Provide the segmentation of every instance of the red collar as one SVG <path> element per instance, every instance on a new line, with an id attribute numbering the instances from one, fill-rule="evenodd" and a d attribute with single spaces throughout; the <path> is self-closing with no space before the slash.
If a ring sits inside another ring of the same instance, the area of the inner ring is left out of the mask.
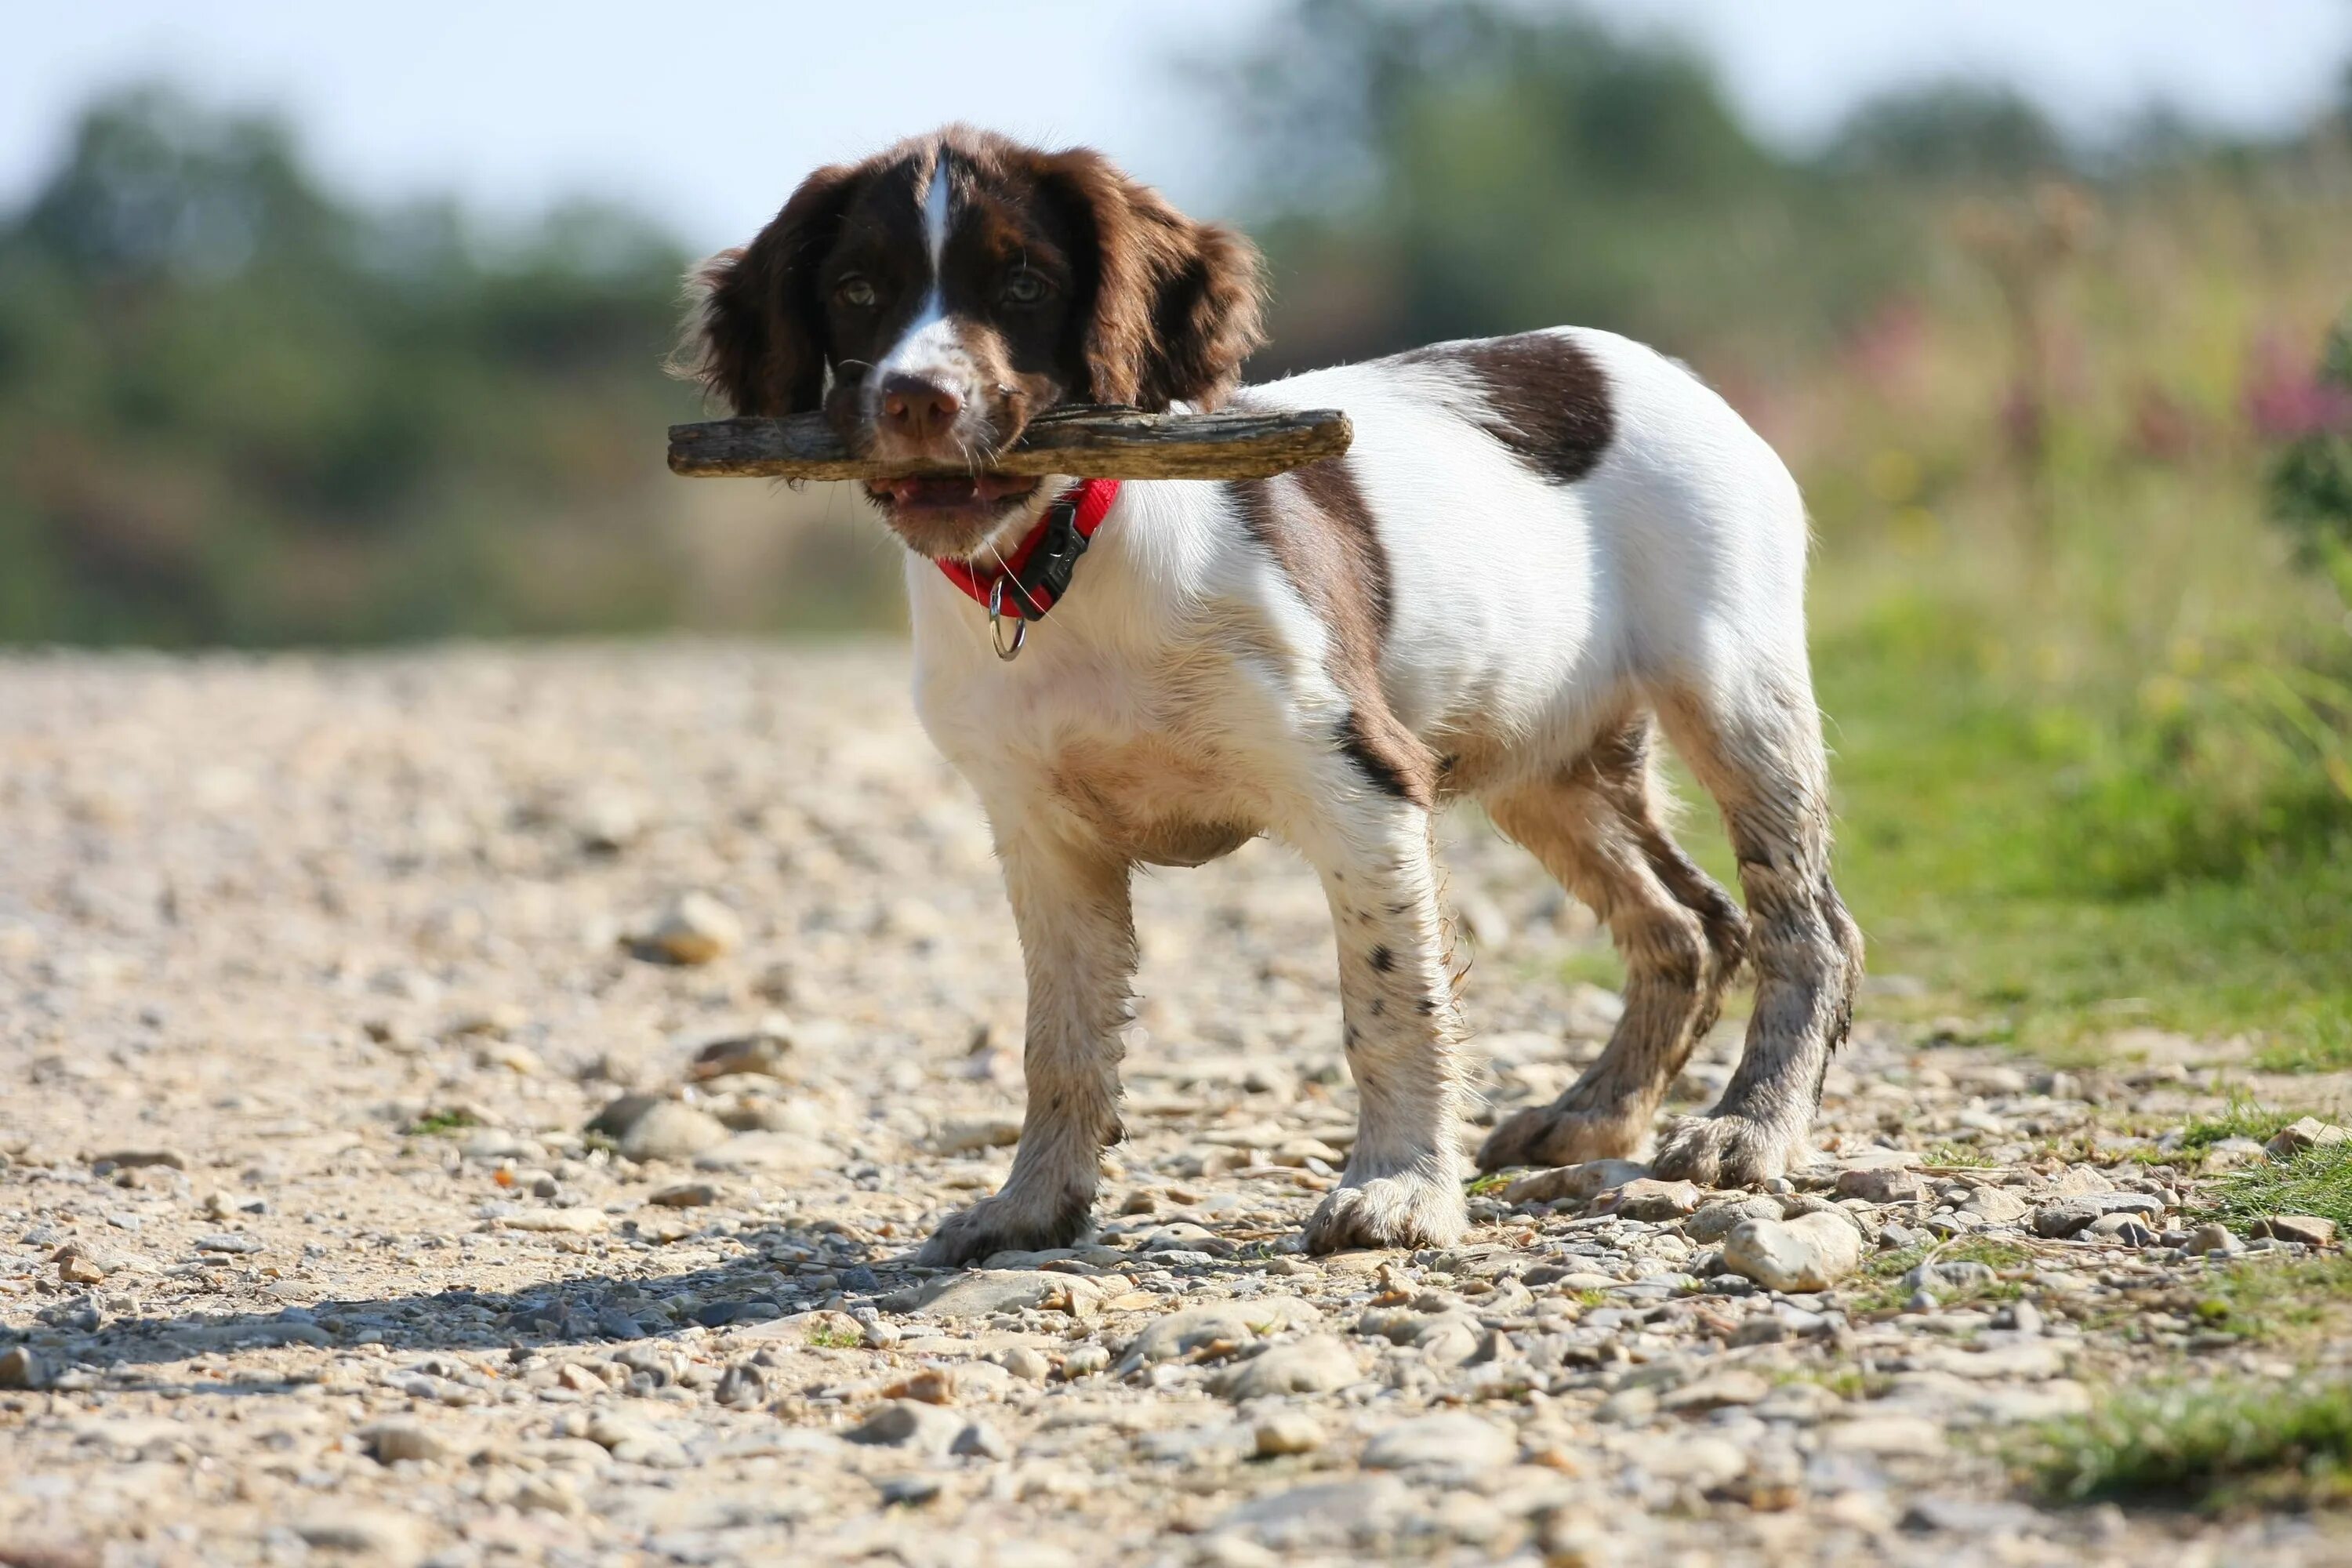
<path id="1" fill-rule="evenodd" d="M 1118 497 L 1121 482 L 1114 479 L 1083 479 L 1058 497 L 1002 565 L 977 566 L 963 561 L 939 559 L 934 563 L 950 581 L 975 602 L 1012 618 L 1033 621 L 1042 617 L 1066 591 L 1075 565 Z"/>

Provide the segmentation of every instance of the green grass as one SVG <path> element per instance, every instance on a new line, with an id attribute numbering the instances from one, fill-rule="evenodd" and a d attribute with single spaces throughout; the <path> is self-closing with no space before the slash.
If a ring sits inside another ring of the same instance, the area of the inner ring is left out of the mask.
<path id="1" fill-rule="evenodd" d="M 1922 1019 L 1963 1012 L 1980 1035 L 2064 1065 L 2100 1059 L 2100 1041 L 2127 1024 L 2205 1035 L 2255 1034 L 2264 1068 L 2305 1071 L 2352 1065 L 2352 852 L 2310 846 L 2248 856 L 2226 874 L 2204 874 L 2192 857 L 2171 880 L 2123 880 L 2099 873 L 2085 839 L 2147 837 L 2132 812 L 2178 812 L 2178 802 L 2142 803 L 2120 787 L 2086 801 L 2083 778 L 2116 773 L 2111 731 L 2136 722 L 2130 689 L 2041 679 L 2017 671 L 2002 631 L 1956 605 L 1914 596 L 1885 596 L 1814 639 L 1817 685 L 1828 720 L 1839 818 L 1838 883 L 1869 941 L 1873 972 L 1917 976 L 1929 989 L 1922 999 L 1866 998 L 1864 1016 Z M 1734 867 L 1711 811 L 1692 809 L 1677 833 L 1715 876 L 1727 881 Z M 1589 952 L 1570 961 L 1569 978 L 1611 983 L 1614 960 Z M 1704 800 L 1684 775 L 1675 789 L 1686 803 Z"/>
<path id="2" fill-rule="evenodd" d="M 414 1136 L 445 1135 L 480 1126 L 478 1119 L 464 1110 L 444 1109 L 428 1111 L 404 1131 L 405 1135 Z"/>
<path id="3" fill-rule="evenodd" d="M 2186 1152 L 2201 1152 L 2229 1139 L 2243 1137 L 2265 1143 L 2280 1131 L 2300 1118 L 2301 1112 L 2263 1108 L 2246 1099 L 2234 1097 L 2220 1114 L 2193 1116 L 2184 1130 L 2181 1148 Z"/>
<path id="4" fill-rule="evenodd" d="M 2211 1213 L 2227 1221 L 2240 1223 L 2280 1214 L 2308 1215 L 2333 1220 L 2343 1229 L 2352 1232 L 2352 1142 L 2305 1151 L 2285 1161 L 2266 1160 L 2224 1174 L 2208 1187 L 2207 1202 Z"/>
<path id="5" fill-rule="evenodd" d="M 1973 1261 L 1984 1264 L 1999 1276 L 2021 1269 L 2034 1259 L 2032 1251 L 2011 1243 L 1961 1237 L 1947 1244 L 1932 1244 L 1878 1253 L 1864 1262 L 1862 1279 L 1846 1303 L 1853 1313 L 1865 1315 L 1899 1310 L 1910 1298 L 1911 1289 L 1903 1283 L 1904 1276 L 1924 1262 Z M 1979 1301 L 2012 1300 L 2022 1294 L 2022 1287 L 2012 1279 L 2000 1278 L 1969 1289 L 1939 1284 L 1932 1289 L 1941 1306 L 1948 1307 Z"/>
<path id="6" fill-rule="evenodd" d="M 2215 1511 L 2243 1506 L 2313 1505 L 2352 1499 L 2352 1391 L 2341 1385 L 2293 1388 L 2229 1384 L 2178 1387 L 2102 1401 L 2090 1415 L 2042 1427 L 2018 1451 L 2020 1466 L 2040 1493 L 2053 1502 L 2071 1503 L 2104 1500 L 2189 1506 Z"/>
<path id="7" fill-rule="evenodd" d="M 808 1333 L 805 1342 L 812 1347 L 835 1349 L 856 1349 L 865 1342 L 861 1333 L 854 1330 L 833 1328 L 818 1328 Z"/>
<path id="8" fill-rule="evenodd" d="M 2319 1329 L 2334 1334 L 2352 1302 L 2352 1260 L 2339 1256 L 2290 1260 L 2241 1262 L 2215 1271 L 2204 1283 L 2191 1308 L 2194 1318 L 2208 1331 L 2228 1333 L 2248 1342 L 2273 1342 L 2307 1337 Z"/>

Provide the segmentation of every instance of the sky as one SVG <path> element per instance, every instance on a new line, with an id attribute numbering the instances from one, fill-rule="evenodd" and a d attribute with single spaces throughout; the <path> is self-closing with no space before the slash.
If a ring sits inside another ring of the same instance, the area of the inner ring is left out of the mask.
<path id="1" fill-rule="evenodd" d="M 652 214 L 696 245 L 727 244 L 759 226 L 806 170 L 952 119 L 967 119 L 1035 141 L 1094 142 L 1186 205 L 1211 212 L 1234 195 L 1182 58 L 1207 57 L 1247 36 L 1282 0 L 1000 0 L 967 6 L 722 3 L 659 6 L 607 0 L 405 0 L 396 7 L 300 0 L 0 0 L 0 209 L 20 202 L 58 155 L 75 110 L 91 93 L 129 81 L 166 77 L 216 102 L 278 107 L 295 118 L 318 164 L 336 184 L 378 200 L 454 191 L 483 215 L 526 216 L 572 195 L 614 198 Z M 1591 0 L 1588 7 L 1630 28 L 1662 28 L 1689 38 L 1716 61 L 1736 100 L 1760 133 L 1794 147 L 1822 137 L 1858 100 L 1905 82 L 1961 74 L 2013 82 L 2077 133 L 2096 137 L 2158 99 L 2235 131 L 2288 127 L 2338 93 L 2352 50 L 2352 0 L 1979 0 L 1935 5 L 1884 0 Z"/>

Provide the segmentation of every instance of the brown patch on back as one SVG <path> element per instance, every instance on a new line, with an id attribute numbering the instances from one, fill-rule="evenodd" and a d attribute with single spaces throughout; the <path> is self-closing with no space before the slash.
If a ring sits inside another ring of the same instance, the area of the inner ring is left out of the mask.
<path id="1" fill-rule="evenodd" d="M 1397 363 L 1444 365 L 1466 371 L 1481 391 L 1492 415 L 1478 425 L 1542 478 L 1557 482 L 1572 482 L 1591 472 L 1614 439 L 1616 418 L 1606 374 L 1579 342 L 1559 332 L 1532 332 L 1433 345 L 1394 356 Z"/>
<path id="2" fill-rule="evenodd" d="M 1379 789 L 1426 807 L 1433 802 L 1438 767 L 1435 756 L 1395 717 L 1385 698 L 1378 669 L 1389 622 L 1391 585 L 1388 560 L 1369 508 L 1345 457 L 1314 462 L 1272 479 L 1232 482 L 1226 488 L 1245 526 L 1321 617 L 1330 635 L 1328 672 L 1349 700 L 1349 709 L 1332 741 Z"/>

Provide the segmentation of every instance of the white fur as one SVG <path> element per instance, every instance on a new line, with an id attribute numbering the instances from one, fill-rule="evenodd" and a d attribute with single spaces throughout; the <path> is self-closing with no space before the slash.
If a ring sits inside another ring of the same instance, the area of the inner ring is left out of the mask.
<path id="1" fill-rule="evenodd" d="M 1345 1179 L 1307 1227 L 1314 1247 L 1442 1243 L 1462 1229 L 1451 1005 L 1423 808 L 1381 790 L 1334 741 L 1350 704 L 1326 667 L 1333 635 L 1213 481 L 1127 483 L 1064 597 L 1011 664 L 996 658 L 984 612 L 921 560 L 908 561 L 919 713 L 929 733 L 983 798 L 1021 917 L 1032 977 L 1030 1123 L 1007 1188 L 940 1232 L 935 1261 L 1068 1234 L 1068 1205 L 1092 1198 L 1094 1147 L 1045 1105 L 1101 1106 L 1133 953 L 1125 921 L 1125 868 L 1220 827 L 1284 837 L 1316 865 L 1332 899 L 1351 1062 L 1363 1092 L 1361 1133 Z M 1477 748 L 1487 771 L 1454 781 L 1472 795 L 1537 797 L 1631 714 L 1683 712 L 1728 813 L 1751 773 L 1769 798 L 1784 773 L 1800 819 L 1818 794 L 1818 726 L 1811 710 L 1801 603 L 1808 532 L 1797 488 L 1775 455 L 1715 393 L 1674 362 L 1614 334 L 1561 328 L 1600 368 L 1615 417 L 1614 437 L 1591 473 L 1567 485 L 1536 475 L 1480 427 L 1479 391 L 1443 362 L 1384 362 L 1313 373 L 1251 391 L 1252 407 L 1346 409 L 1357 432 L 1349 460 L 1389 563 L 1391 611 L 1379 672 L 1389 708 L 1436 755 Z M 1801 1138 L 1811 1105 L 1750 1117 L 1727 1102 L 1689 1150 L 1699 1172 L 1780 1172 Z M 1085 1005 L 1037 994 L 1041 975 L 1093 975 L 1102 993 Z M 1116 890 L 1055 901 L 1039 889 L 1089 887 L 1117 867 Z M 1805 1025 L 1825 1058 L 1834 1028 Z M 1792 881 L 1814 876 L 1800 846 Z"/>
<path id="2" fill-rule="evenodd" d="M 1350 457 L 1390 560 L 1391 618 L 1381 662 L 1382 684 L 1398 718 L 1440 752 L 1464 727 L 1514 735 L 1514 774 L 1541 773 L 1572 763 L 1643 686 L 1689 681 L 1725 686 L 1781 673 L 1806 686 L 1802 589 L 1807 535 L 1801 498 L 1780 459 L 1710 389 L 1655 352 L 1610 333 L 1571 331 L 1610 380 L 1619 434 L 1591 474 L 1572 486 L 1538 479 L 1465 418 L 1473 393 L 1435 367 L 1374 363 L 1321 371 L 1251 390 L 1253 407 L 1347 409 L 1357 433 Z M 1053 812 L 1049 775 L 1074 739 L 1111 747 L 1201 724 L 1240 763 L 1214 801 L 1276 832 L 1291 806 L 1264 763 L 1297 745 L 1303 713 L 1341 701 L 1322 670 L 1326 630 L 1211 482 L 1128 482 L 1060 603 L 1009 666 L 991 651 L 984 614 L 925 561 L 909 560 L 919 711 L 934 740 L 989 800 Z M 1146 818 L 1210 809 L 1195 794 L 1127 802 Z M 1235 622 L 1255 628 L 1264 646 L 1228 647 Z"/>

